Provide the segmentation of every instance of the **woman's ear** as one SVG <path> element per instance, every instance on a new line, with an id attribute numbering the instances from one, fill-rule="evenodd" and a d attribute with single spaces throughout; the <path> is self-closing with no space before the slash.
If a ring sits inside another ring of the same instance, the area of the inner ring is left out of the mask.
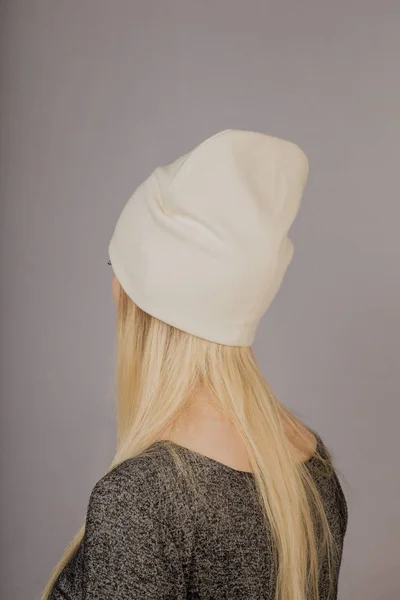
<path id="1" fill-rule="evenodd" d="M 116 306 L 118 306 L 118 302 L 120 290 L 120 284 L 118 280 L 115 275 L 113 275 L 111 287 L 112 287 L 112 293 L 114 300 Z"/>

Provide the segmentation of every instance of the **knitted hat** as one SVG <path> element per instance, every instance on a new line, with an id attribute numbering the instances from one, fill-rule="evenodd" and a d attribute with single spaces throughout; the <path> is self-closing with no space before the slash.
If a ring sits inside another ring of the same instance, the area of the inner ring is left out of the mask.
<path id="1" fill-rule="evenodd" d="M 115 275 L 130 298 L 147 313 L 181 330 L 210 341 L 231 346 L 250 346 L 254 339 L 258 323 L 276 295 L 293 255 L 293 245 L 287 234 L 297 214 L 307 179 L 309 167 L 306 155 L 295 143 L 257 132 L 237 130 L 224 130 L 207 139 L 192 150 L 168 165 L 157 167 L 137 189 L 122 210 L 109 245 L 109 256 Z"/>

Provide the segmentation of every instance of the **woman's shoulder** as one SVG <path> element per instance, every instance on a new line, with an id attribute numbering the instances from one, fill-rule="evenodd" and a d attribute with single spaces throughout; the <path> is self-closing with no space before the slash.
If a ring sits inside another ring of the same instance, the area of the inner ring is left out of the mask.
<path id="1" fill-rule="evenodd" d="M 337 468 L 334 453 L 321 435 L 311 428 L 310 430 L 317 440 L 316 453 L 313 458 L 308 461 L 309 466 L 317 483 L 326 503 L 329 512 L 338 517 L 343 535 L 346 533 L 348 520 L 348 509 L 347 500 L 341 482 L 341 473 Z"/>
<path id="2" fill-rule="evenodd" d="M 174 479 L 174 472 L 169 454 L 161 445 L 155 444 L 138 455 L 128 458 L 112 468 L 95 483 L 92 489 L 89 502 L 90 506 L 118 506 L 122 504 L 128 504 L 141 510 L 152 511 L 155 516 L 158 510 L 167 505 L 167 501 L 171 498 L 173 491 L 176 487 Z"/>
<path id="3" fill-rule="evenodd" d="M 109 488 L 118 487 L 122 484 L 132 487 L 139 485 L 153 488 L 158 479 L 160 474 L 164 471 L 167 463 L 165 453 L 161 451 L 151 451 L 150 453 L 148 449 L 134 456 L 127 458 L 113 467 L 98 480 L 94 487 L 103 488 Z M 148 481 L 149 485 L 145 486 Z"/>
<path id="4" fill-rule="evenodd" d="M 114 467 L 99 479 L 92 489 L 87 506 L 86 523 L 89 538 L 93 538 L 98 530 L 106 531 L 109 538 L 114 540 L 121 532 L 132 531 L 132 538 L 138 538 L 138 530 L 143 538 L 158 531 L 171 537 L 176 544 L 182 544 L 184 539 L 189 540 L 193 538 L 193 526 L 191 522 L 192 502 L 188 494 L 181 487 L 172 467 L 172 462 L 167 450 L 160 444 L 148 451 L 127 459 Z"/>

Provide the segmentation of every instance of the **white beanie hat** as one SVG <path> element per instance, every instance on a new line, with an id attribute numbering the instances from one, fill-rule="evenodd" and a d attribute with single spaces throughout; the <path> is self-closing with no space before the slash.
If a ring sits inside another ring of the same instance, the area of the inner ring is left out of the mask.
<path id="1" fill-rule="evenodd" d="M 254 339 L 258 323 L 276 295 L 293 255 L 293 245 L 287 234 L 297 214 L 307 179 L 309 167 L 306 155 L 295 143 L 257 132 L 237 130 L 224 130 L 205 140 L 191 151 L 168 165 L 157 167 L 136 190 L 122 210 L 109 245 L 109 256 L 114 273 L 128 296 L 145 312 L 179 329 L 209 341 L 232 346 L 250 346 Z"/>

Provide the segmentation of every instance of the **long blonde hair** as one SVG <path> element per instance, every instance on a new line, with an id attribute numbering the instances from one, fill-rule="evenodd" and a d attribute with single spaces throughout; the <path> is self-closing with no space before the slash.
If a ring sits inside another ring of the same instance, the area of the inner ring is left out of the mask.
<path id="1" fill-rule="evenodd" d="M 136 305 L 121 288 L 117 316 L 117 451 L 108 472 L 124 461 L 144 451 L 162 436 L 162 432 L 166 427 L 174 424 L 187 405 L 188 399 L 197 386 L 205 386 L 215 397 L 216 407 L 231 420 L 244 443 L 253 470 L 260 502 L 267 525 L 273 537 L 277 577 L 276 600 L 319 600 L 319 571 L 322 561 L 327 558 L 333 587 L 334 570 L 339 558 L 337 545 L 330 529 L 320 494 L 309 472 L 288 440 L 288 423 L 294 435 L 292 439 L 305 440 L 305 425 L 282 405 L 272 391 L 259 369 L 251 347 L 233 347 L 210 342 L 183 332 L 147 314 Z M 85 528 L 84 523 L 65 551 L 43 593 L 41 600 L 46 600 L 59 574 L 76 552 L 84 536 Z M 329 451 L 327 459 L 317 455 L 327 474 L 333 468 Z M 319 525 L 316 527 L 313 515 L 317 516 Z"/>

